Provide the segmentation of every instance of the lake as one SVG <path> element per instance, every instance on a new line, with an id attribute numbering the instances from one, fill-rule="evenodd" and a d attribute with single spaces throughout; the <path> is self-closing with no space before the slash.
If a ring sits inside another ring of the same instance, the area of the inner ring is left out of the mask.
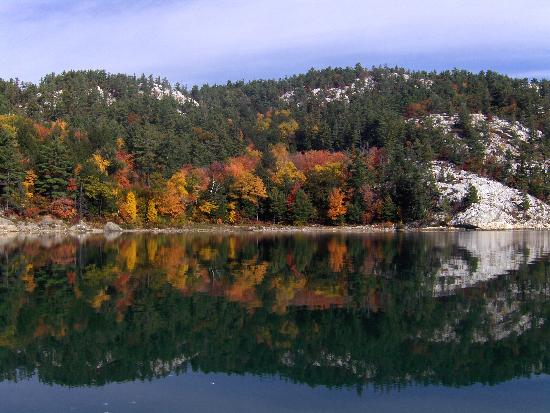
<path id="1" fill-rule="evenodd" d="M 517 231 L 485 232 L 464 231 L 429 233 L 314 234 L 130 234 L 78 237 L 12 235 L 0 237 L 0 412 L 23 412 L 367 412 L 492 412 L 550 412 L 550 233 L 546 231 Z"/>

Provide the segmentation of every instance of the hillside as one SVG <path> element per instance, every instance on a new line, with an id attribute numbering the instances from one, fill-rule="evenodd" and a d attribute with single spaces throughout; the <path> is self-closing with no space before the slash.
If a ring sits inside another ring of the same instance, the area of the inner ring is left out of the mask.
<path id="1" fill-rule="evenodd" d="M 242 82 L 187 88 L 159 78 L 111 74 L 101 71 L 79 71 L 45 76 L 39 84 L 0 79 L 0 194 L 5 213 L 30 218 L 50 214 L 62 219 L 112 220 L 131 226 L 180 225 L 187 222 L 248 222 L 256 220 L 289 224 L 367 224 L 381 222 L 431 224 L 438 222 L 469 227 L 547 227 L 550 196 L 550 81 L 517 79 L 491 72 L 471 73 L 459 70 L 444 72 L 412 72 L 397 68 L 382 67 L 366 69 L 358 65 L 353 68 L 328 68 L 277 80 Z M 453 178 L 443 185 L 439 176 L 443 164 Z M 466 199 L 471 183 L 478 190 L 478 198 Z M 515 208 L 499 207 L 513 203 Z"/>

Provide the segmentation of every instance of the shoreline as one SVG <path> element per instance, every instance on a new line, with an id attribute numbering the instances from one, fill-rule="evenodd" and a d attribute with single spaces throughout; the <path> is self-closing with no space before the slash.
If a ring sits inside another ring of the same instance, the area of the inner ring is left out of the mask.
<path id="1" fill-rule="evenodd" d="M 93 224 L 81 223 L 71 226 L 61 221 L 56 221 L 53 225 L 49 223 L 10 222 L 10 225 L 0 226 L 0 236 L 24 234 L 33 235 L 95 235 L 138 234 L 142 233 L 159 234 L 181 234 L 204 233 L 237 234 L 253 233 L 276 234 L 309 233 L 342 233 L 357 234 L 405 232 L 409 233 L 422 232 L 448 232 L 481 231 L 550 231 L 550 226 L 539 227 L 525 226 L 515 226 L 489 225 L 485 228 L 469 228 L 449 226 L 421 226 L 417 227 L 392 225 L 346 225 L 338 226 L 316 225 L 294 226 L 290 225 L 248 224 L 235 225 L 217 224 L 193 224 L 180 227 L 154 228 L 118 228 L 114 230 L 108 230 Z"/>

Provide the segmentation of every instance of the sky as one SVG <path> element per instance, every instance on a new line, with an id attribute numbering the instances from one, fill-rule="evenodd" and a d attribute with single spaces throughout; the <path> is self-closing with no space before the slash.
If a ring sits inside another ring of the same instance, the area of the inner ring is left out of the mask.
<path id="1" fill-rule="evenodd" d="M 83 0 L 0 0 L 0 77 L 36 82 L 46 74 L 73 69 L 101 69 L 117 73 L 157 75 L 186 85 L 266 78 L 277 78 L 328 66 L 352 66 L 359 62 L 366 67 L 384 65 L 431 71 L 458 68 L 475 71 L 491 69 L 517 77 L 550 78 L 550 0 L 205 0 Z"/>

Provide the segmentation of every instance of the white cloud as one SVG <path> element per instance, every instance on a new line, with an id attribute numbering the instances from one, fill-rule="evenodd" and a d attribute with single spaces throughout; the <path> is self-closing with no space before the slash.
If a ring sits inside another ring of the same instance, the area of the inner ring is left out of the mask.
<path id="1" fill-rule="evenodd" d="M 277 1 L 245 0 L 170 1 L 163 3 L 149 1 L 131 2 L 98 0 L 85 2 L 29 0 L 6 0 L 0 7 L 0 76 L 36 80 L 45 73 L 67 69 L 102 68 L 112 72 L 168 74 L 173 81 L 209 80 L 200 73 L 217 73 L 218 77 L 227 69 L 232 78 L 262 76 L 297 66 L 289 59 L 298 59 L 306 67 L 320 61 L 335 65 L 345 63 L 353 64 L 365 56 L 374 56 L 379 60 L 364 63 L 375 64 L 411 59 L 417 54 L 426 57 L 426 69 L 442 54 L 459 62 L 477 55 L 486 62 L 488 55 L 507 60 L 506 54 L 514 53 L 515 72 L 536 72 L 545 69 L 549 62 L 550 2 L 530 0 L 521 1 L 467 0 L 372 1 L 368 0 L 281 0 Z M 543 57 L 538 67 L 522 66 L 535 51 Z M 260 71 L 255 75 L 255 64 Z"/>

